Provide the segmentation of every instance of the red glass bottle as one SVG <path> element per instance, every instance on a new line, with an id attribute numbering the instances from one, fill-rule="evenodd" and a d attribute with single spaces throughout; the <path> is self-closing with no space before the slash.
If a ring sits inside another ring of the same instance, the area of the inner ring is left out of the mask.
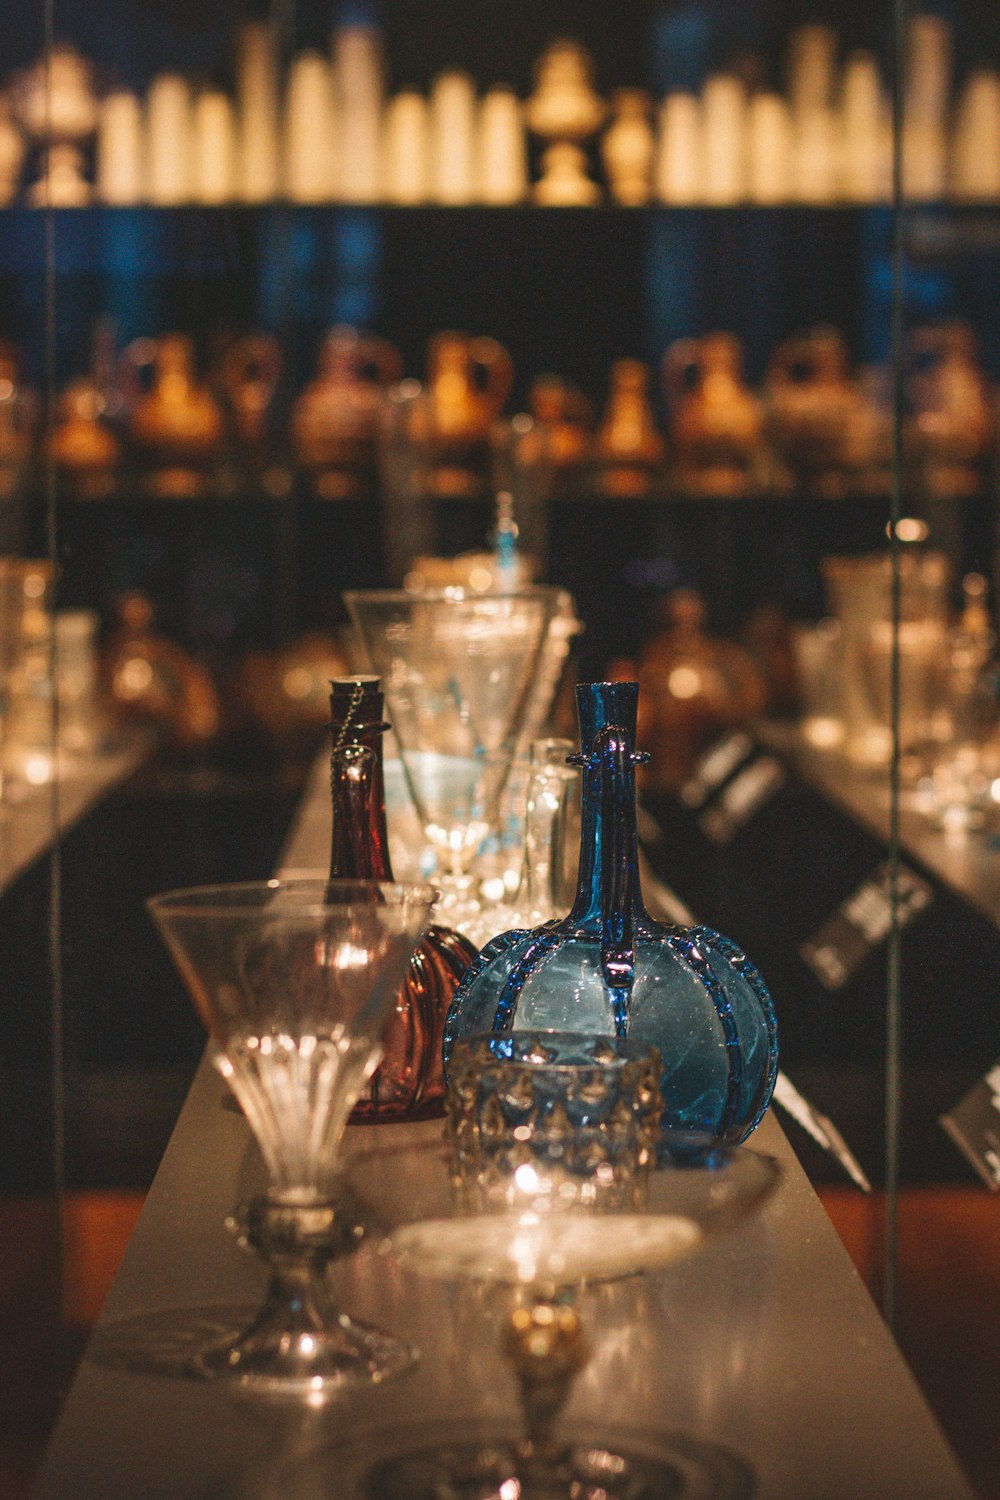
<path id="1" fill-rule="evenodd" d="M 352 1123 L 426 1118 L 443 1112 L 445 1089 L 442 1060 L 443 1023 L 455 989 L 478 950 L 456 931 L 434 924 L 415 951 L 383 1036 L 383 1058 L 351 1115 Z M 386 826 L 382 740 L 386 728 L 380 679 L 373 677 L 346 677 L 331 681 L 331 712 L 332 722 L 331 783 L 333 818 L 330 878 L 393 879 Z"/>

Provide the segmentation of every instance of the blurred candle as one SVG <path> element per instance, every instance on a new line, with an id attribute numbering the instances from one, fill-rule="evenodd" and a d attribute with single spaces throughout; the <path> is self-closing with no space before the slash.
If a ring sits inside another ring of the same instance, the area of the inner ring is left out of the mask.
<path id="1" fill-rule="evenodd" d="M 219 204 L 231 201 L 236 196 L 236 124 L 233 103 L 227 95 L 217 90 L 205 90 L 196 97 L 193 113 L 193 199 L 201 204 Z"/>
<path id="2" fill-rule="evenodd" d="M 237 47 L 238 185 L 240 199 L 252 203 L 268 201 L 276 196 L 279 184 L 278 95 L 278 75 L 274 34 L 266 23 L 254 22 L 241 27 Z"/>
<path id="3" fill-rule="evenodd" d="M 430 190 L 432 199 L 442 204 L 467 204 L 474 198 L 474 144 L 477 110 L 475 89 L 472 79 L 462 72 L 451 71 L 440 74 L 432 89 L 430 104 Z"/>
<path id="4" fill-rule="evenodd" d="M 829 108 L 832 102 L 837 50 L 837 38 L 832 28 L 817 23 L 797 27 L 791 34 L 788 53 L 788 97 L 794 114 L 807 110 Z"/>
<path id="5" fill-rule="evenodd" d="M 496 85 L 488 91 L 482 100 L 479 111 L 476 147 L 476 186 L 478 199 L 487 204 L 517 203 L 525 198 L 528 186 L 527 152 L 525 130 L 520 102 L 511 89 Z"/>
<path id="6" fill-rule="evenodd" d="M 150 203 L 168 205 L 189 201 L 191 194 L 191 111 L 188 85 L 180 75 L 164 74 L 153 79 L 147 97 L 147 139 L 148 195 Z"/>
<path id="7" fill-rule="evenodd" d="M 839 122 L 833 110 L 819 106 L 799 109 L 793 116 L 793 143 L 792 166 L 793 194 L 797 201 L 816 204 L 830 203 L 838 198 L 840 175 L 840 141 Z"/>
<path id="8" fill-rule="evenodd" d="M 930 14 L 911 17 L 907 25 L 904 88 L 904 111 L 902 161 L 904 193 L 911 198 L 934 199 L 943 196 L 947 177 L 947 145 L 946 120 L 951 87 L 951 38 L 949 24 L 942 18 Z"/>
<path id="9" fill-rule="evenodd" d="M 374 27 L 359 24 L 340 27 L 334 34 L 332 42 L 336 85 L 336 115 L 339 127 L 339 196 L 350 202 L 371 202 L 377 200 L 382 184 L 381 141 L 384 83 L 380 35 Z"/>
<path id="10" fill-rule="evenodd" d="M 959 200 L 980 201 L 1000 199 L 1000 73 L 992 69 L 980 69 L 970 75 L 962 91 L 957 105 L 950 168 L 951 191 Z"/>
<path id="11" fill-rule="evenodd" d="M 334 193 L 335 128 L 333 86 L 329 62 L 317 51 L 310 50 L 299 53 L 290 64 L 285 95 L 282 140 L 283 187 L 286 198 L 293 202 L 306 203 L 324 203 L 332 200 Z"/>
<path id="12" fill-rule="evenodd" d="M 847 201 L 863 203 L 877 201 L 884 193 L 883 136 L 887 112 L 877 61 L 871 52 L 857 51 L 848 58 L 844 67 L 841 90 L 841 193 Z"/>
<path id="13" fill-rule="evenodd" d="M 705 201 L 715 204 L 736 203 L 746 196 L 746 97 L 743 83 L 733 75 L 719 73 L 706 80 L 702 95 L 703 144 L 702 153 L 703 188 Z"/>
<path id="14" fill-rule="evenodd" d="M 404 90 L 391 99 L 386 109 L 382 157 L 383 193 L 387 201 L 401 204 L 426 202 L 428 196 L 428 172 L 429 128 L 428 109 L 424 97 L 416 90 Z"/>
<path id="15" fill-rule="evenodd" d="M 99 200 L 112 205 L 127 206 L 140 202 L 143 196 L 144 136 L 142 106 L 137 96 L 127 91 L 119 91 L 108 95 L 100 106 L 96 146 L 96 187 Z"/>
<path id="16" fill-rule="evenodd" d="M 674 92 L 665 97 L 659 108 L 657 148 L 654 163 L 654 191 L 662 202 L 683 205 L 699 202 L 702 191 L 701 163 L 702 153 L 702 122 L 700 101 L 688 92 Z"/>
<path id="17" fill-rule="evenodd" d="M 792 132 L 791 115 L 785 100 L 776 94 L 762 93 L 752 97 L 748 109 L 748 197 L 753 203 L 776 204 L 786 202 L 792 197 Z"/>

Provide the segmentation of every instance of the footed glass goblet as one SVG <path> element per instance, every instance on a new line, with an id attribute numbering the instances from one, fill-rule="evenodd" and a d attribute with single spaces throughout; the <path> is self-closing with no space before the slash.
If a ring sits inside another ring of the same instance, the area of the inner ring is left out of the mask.
<path id="1" fill-rule="evenodd" d="M 366 1229 L 337 1178 L 339 1142 L 350 1110 L 379 1060 L 382 1029 L 414 947 L 428 924 L 435 893 L 429 886 L 357 881 L 273 880 L 263 883 L 195 888 L 158 895 L 148 903 L 154 920 L 209 1032 L 211 1057 L 239 1101 L 260 1146 L 271 1180 L 269 1191 L 239 1209 L 233 1228 L 269 1264 L 270 1282 L 263 1307 L 243 1328 L 229 1326 L 193 1349 L 174 1339 L 176 1373 L 227 1377 L 258 1394 L 321 1400 L 350 1384 L 380 1380 L 409 1366 L 415 1353 L 402 1341 L 354 1321 L 332 1304 L 323 1276 L 328 1262 L 353 1250 Z M 203 1313 L 201 1329 L 212 1325 Z"/>
<path id="2" fill-rule="evenodd" d="M 582 1440 L 558 1433 L 558 1418 L 575 1378 L 590 1357 L 584 1324 L 573 1295 L 582 1285 L 663 1270 L 699 1252 L 713 1237 L 745 1220 L 772 1192 L 779 1172 L 772 1159 L 685 1133 L 674 1139 L 658 1128 L 657 1057 L 640 1060 L 623 1052 L 609 1063 L 602 1092 L 597 1047 L 608 1048 L 608 1038 L 575 1038 L 575 1061 L 568 1037 L 540 1034 L 516 1040 L 516 1057 L 497 1050 L 498 1038 L 476 1039 L 461 1061 L 459 1095 L 446 1145 L 376 1149 L 352 1159 L 350 1179 L 389 1231 L 391 1245 L 403 1264 L 422 1274 L 507 1289 L 498 1342 L 517 1379 L 522 1412 L 521 1436 L 485 1426 L 383 1434 L 381 1457 L 357 1476 L 357 1493 L 393 1500 L 570 1500 L 599 1495 L 605 1500 L 734 1500 L 752 1491 L 752 1475 L 740 1459 L 723 1448 L 677 1435 L 587 1432 Z"/>
<path id="3" fill-rule="evenodd" d="M 562 597 L 559 589 L 539 586 L 508 593 L 473 594 L 457 587 L 414 595 L 403 591 L 349 591 L 343 596 L 372 670 L 380 676 L 408 784 L 428 844 L 436 854 L 447 899 L 469 891 L 472 860 L 485 838 L 496 830 L 501 799 L 533 690 L 553 614 Z"/>

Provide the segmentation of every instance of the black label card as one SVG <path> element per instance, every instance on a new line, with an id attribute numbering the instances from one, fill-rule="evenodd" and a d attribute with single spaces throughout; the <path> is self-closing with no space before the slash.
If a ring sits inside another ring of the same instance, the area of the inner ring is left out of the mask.
<path id="1" fill-rule="evenodd" d="M 989 1188 L 1000 1192 L 1000 1060 L 984 1076 L 959 1102 L 953 1109 L 940 1117 L 941 1125 Z"/>
<path id="2" fill-rule="evenodd" d="M 835 991 L 843 987 L 870 954 L 886 940 L 892 926 L 892 902 L 888 864 L 882 864 L 823 923 L 816 933 L 800 946 L 799 953 L 827 990 Z M 896 891 L 899 927 L 904 927 L 933 901 L 933 891 L 929 884 L 904 865 L 899 865 L 897 874 Z"/>
<path id="3" fill-rule="evenodd" d="M 780 762 L 771 755 L 761 755 L 739 770 L 723 789 L 711 806 L 705 808 L 698 818 L 698 827 L 715 844 L 728 844 L 786 783 L 786 774 Z"/>

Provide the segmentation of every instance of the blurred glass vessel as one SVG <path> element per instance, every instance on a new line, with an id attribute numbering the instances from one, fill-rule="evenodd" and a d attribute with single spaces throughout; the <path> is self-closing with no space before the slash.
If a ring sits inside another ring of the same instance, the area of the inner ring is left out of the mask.
<path id="1" fill-rule="evenodd" d="M 408 1344 L 349 1318 L 333 1304 L 325 1278 L 327 1263 L 355 1249 L 365 1231 L 338 1185 L 339 1143 L 350 1110 L 379 1058 L 381 1029 L 415 944 L 427 926 L 435 892 L 429 887 L 362 881 L 273 880 L 245 885 L 208 887 L 166 893 L 150 900 L 149 910 L 211 1036 L 210 1055 L 242 1106 L 271 1177 L 268 1191 L 241 1207 L 231 1227 L 269 1263 L 270 1281 L 263 1306 L 234 1317 L 233 1309 L 217 1310 L 216 1337 L 200 1345 L 190 1337 L 191 1314 L 176 1313 L 177 1335 L 157 1350 L 148 1317 L 125 1322 L 119 1348 L 140 1353 L 144 1328 L 148 1328 L 147 1368 L 227 1381 L 261 1395 L 316 1402 L 355 1384 L 367 1384 L 407 1368 L 414 1356 Z M 198 1323 L 203 1333 L 212 1319 L 201 1309 Z"/>
<path id="2" fill-rule="evenodd" d="M 742 725 L 763 710 L 768 692 L 761 671 L 749 653 L 737 643 L 711 634 L 706 628 L 704 602 L 695 590 L 678 588 L 664 600 L 663 627 L 641 649 L 637 673 L 630 662 L 614 663 L 610 675 L 627 679 L 637 675 L 640 684 L 639 735 L 650 748 L 650 762 L 644 774 L 644 784 L 671 792 L 682 785 L 711 741 L 726 730 Z"/>
<path id="3" fill-rule="evenodd" d="M 979 363 L 975 332 L 966 324 L 954 319 L 935 327 L 914 330 L 910 337 L 910 372 L 907 383 L 907 397 L 911 410 L 904 427 L 906 453 L 920 487 L 931 497 L 959 497 L 977 494 L 983 486 L 996 437 L 995 396 Z"/>
<path id="4" fill-rule="evenodd" d="M 840 627 L 842 683 L 843 751 L 852 762 L 867 768 L 887 766 L 892 752 L 892 670 L 894 650 L 898 655 L 898 731 L 904 776 L 912 776 L 933 745 L 934 723 L 943 706 L 944 668 L 948 653 L 950 568 L 943 554 L 932 551 L 905 550 L 899 560 L 899 629 L 894 632 L 892 620 L 892 563 L 888 553 L 822 559 L 823 580 Z"/>
<path id="5" fill-rule="evenodd" d="M 443 1112 L 445 1089 L 442 1060 L 444 1018 L 456 987 L 478 951 L 463 936 L 447 927 L 432 925 L 411 955 L 402 986 L 382 1034 L 382 1060 L 369 1080 L 351 1115 L 355 1122 L 422 1118 Z M 332 829 L 330 880 L 349 878 L 393 881 L 386 823 L 382 741 L 385 728 L 381 684 L 377 678 L 354 676 L 332 680 L 330 700 L 333 742 L 331 757 Z"/>
<path id="6" fill-rule="evenodd" d="M 443 498 L 478 494 L 485 481 L 490 431 L 510 392 L 513 381 L 513 365 L 507 350 L 495 340 L 447 330 L 434 336 L 427 350 L 426 404 L 417 412 L 418 430 L 414 435 L 426 448 L 429 456 L 428 481 L 432 493 Z"/>
<path id="7" fill-rule="evenodd" d="M 220 731 L 223 712 L 211 670 L 176 643 L 153 629 L 154 609 L 149 599 L 139 592 L 130 592 L 116 601 L 117 625 L 107 640 L 100 661 L 103 690 L 114 715 L 124 721 L 151 724 L 164 731 L 170 743 L 180 750 L 192 750 L 210 743 Z"/>
<path id="8" fill-rule="evenodd" d="M 316 377 L 304 389 L 295 402 L 292 419 L 292 436 L 297 461 L 306 472 L 314 491 L 323 499 L 340 499 L 356 495 L 374 467 L 377 422 L 384 391 L 399 377 L 402 363 L 398 351 L 386 341 L 341 324 L 328 333 L 320 349 Z"/>
<path id="9" fill-rule="evenodd" d="M 824 326 L 782 342 L 771 357 L 767 370 L 769 434 L 776 458 L 774 488 L 783 492 L 796 489 L 824 498 L 838 498 L 849 492 L 856 479 L 858 456 L 853 438 L 854 425 L 866 418 L 867 405 L 856 382 L 850 377 L 848 348 L 841 334 L 833 328 Z"/>
<path id="10" fill-rule="evenodd" d="M 143 469 L 142 486 L 147 493 L 161 498 L 191 498 L 207 492 L 223 436 L 223 413 L 208 387 L 197 377 L 193 341 L 182 333 L 168 333 L 158 340 L 137 339 L 126 352 L 126 359 L 136 373 L 151 370 L 151 384 L 132 405 L 129 435 Z"/>
<path id="11" fill-rule="evenodd" d="M 51 450 L 62 485 L 73 498 L 86 499 L 104 498 L 114 492 L 122 459 L 122 426 L 125 414 L 125 396 L 122 386 L 121 362 L 116 351 L 113 325 L 106 320 L 99 320 L 93 329 L 91 365 L 87 373 L 70 381 L 61 392 L 51 435 Z"/>
<path id="12" fill-rule="evenodd" d="M 674 454 L 674 482 L 680 491 L 694 495 L 730 497 L 746 493 L 760 445 L 763 421 L 762 406 L 746 385 L 743 373 L 743 357 L 741 341 L 730 333 L 711 333 L 700 339 L 681 339 L 667 350 L 662 365 L 663 384 L 671 409 L 671 442 Z"/>
<path id="13" fill-rule="evenodd" d="M 287 492 L 288 482 L 273 465 L 274 421 L 274 399 L 282 368 L 281 350 L 275 337 L 262 333 L 254 333 L 236 339 L 226 350 L 220 362 L 217 380 L 225 402 L 233 447 L 232 460 L 234 470 L 244 482 L 264 483 L 266 492 L 278 494 Z"/>
<path id="14" fill-rule="evenodd" d="M 49 560 L 0 557 L 0 802 L 10 795 L 14 787 L 21 789 L 50 781 L 56 767 L 56 722 L 52 677 L 52 597 L 55 581 L 55 568 Z"/>
<path id="15" fill-rule="evenodd" d="M 20 356 L 15 345 L 0 340 L 0 499 L 9 499 L 18 493 L 24 485 L 31 457 L 37 418 L 37 400 L 34 393 L 25 387 L 20 372 Z"/>
<path id="16" fill-rule="evenodd" d="M 511 593 L 474 595 L 458 588 L 413 595 L 403 591 L 349 591 L 343 596 L 373 671 L 381 677 L 407 780 L 428 844 L 436 852 L 447 889 L 469 888 L 468 871 L 483 840 L 496 830 L 500 803 L 560 590 L 537 586 Z"/>
<path id="17" fill-rule="evenodd" d="M 587 459 L 592 439 L 593 409 L 584 394 L 558 374 L 542 374 L 533 382 L 529 398 L 532 415 L 544 434 L 547 442 L 546 454 L 557 485 L 567 485 L 578 479 Z"/>
<path id="18" fill-rule="evenodd" d="M 515 927 L 529 929 L 562 915 L 569 903 L 567 873 L 568 834 L 571 820 L 575 823 L 573 846 L 578 849 L 578 816 L 572 820 L 572 795 L 578 779 L 566 763 L 574 748 L 572 740 L 547 737 L 533 741 L 530 750 L 523 818 L 523 849 L 520 877 L 515 890 L 507 895 L 506 875 L 501 881 L 485 882 L 478 901 L 470 905 L 469 911 L 455 910 L 453 920 L 479 949 L 496 936 Z M 487 888 L 503 887 L 504 894 L 497 900 L 487 900 Z"/>
<path id="19" fill-rule="evenodd" d="M 605 411 L 594 441 L 593 456 L 599 488 L 608 495 L 617 498 L 639 498 L 649 493 L 665 458 L 665 445 L 656 425 L 649 397 L 650 371 L 640 360 L 622 358 L 613 362 L 610 372 L 610 387 Z"/>
<path id="20" fill-rule="evenodd" d="M 664 1126 L 708 1132 L 727 1140 L 741 1140 L 754 1129 L 769 1101 L 777 1071 L 777 1028 L 771 1000 L 759 973 L 734 942 L 705 927 L 689 928 L 655 922 L 645 910 L 640 889 L 635 813 L 637 683 L 597 683 L 577 688 L 583 752 L 573 760 L 584 769 L 580 871 L 576 899 L 567 918 L 529 930 L 515 929 L 490 942 L 466 975 L 453 1000 L 445 1029 L 445 1064 L 457 1039 L 484 1032 L 578 1031 L 622 1037 L 658 1049 L 663 1062 Z"/>

